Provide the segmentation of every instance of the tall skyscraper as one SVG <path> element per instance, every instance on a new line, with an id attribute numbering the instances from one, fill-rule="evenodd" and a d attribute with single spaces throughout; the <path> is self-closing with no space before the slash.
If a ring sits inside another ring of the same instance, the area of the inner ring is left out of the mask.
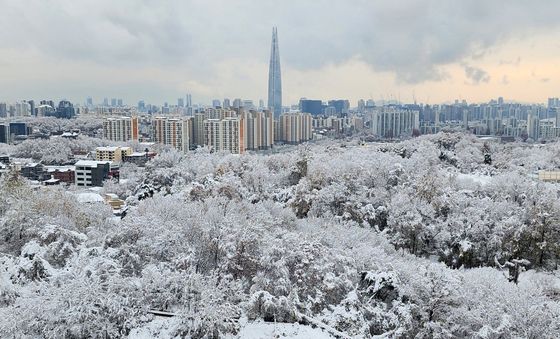
<path id="1" fill-rule="evenodd" d="M 276 119 L 280 116 L 282 108 L 282 97 L 281 78 L 280 59 L 279 54 L 278 43 L 277 28 L 273 26 L 272 39 L 271 52 L 269 70 L 268 97 L 268 107 L 272 110 L 274 114 L 274 118 Z"/>

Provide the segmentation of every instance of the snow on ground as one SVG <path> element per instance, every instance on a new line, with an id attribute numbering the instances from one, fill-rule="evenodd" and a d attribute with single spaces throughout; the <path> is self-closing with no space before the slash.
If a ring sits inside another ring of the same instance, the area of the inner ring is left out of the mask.
<path id="1" fill-rule="evenodd" d="M 477 183 L 484 186 L 485 185 L 489 184 L 492 178 L 492 177 L 486 175 L 478 174 L 471 174 L 457 173 L 456 175 L 458 180 L 462 181 L 471 182 Z"/>
<path id="2" fill-rule="evenodd" d="M 239 334 L 239 338 L 250 339 L 286 338 L 295 339 L 306 339 L 310 338 L 323 339 L 335 338 L 320 328 L 297 324 L 254 322 L 248 322 L 241 330 Z"/>
<path id="3" fill-rule="evenodd" d="M 274 338 L 299 339 L 307 339 L 311 338 L 318 339 L 330 339 L 335 338 L 320 328 L 298 324 L 280 323 L 250 322 L 244 324 L 240 331 L 237 335 L 227 335 L 226 338 L 231 339 L 237 338 L 246 339 L 270 339 Z M 173 318 L 154 317 L 154 320 L 143 326 L 135 329 L 131 331 L 128 337 L 130 339 L 172 339 Z"/>

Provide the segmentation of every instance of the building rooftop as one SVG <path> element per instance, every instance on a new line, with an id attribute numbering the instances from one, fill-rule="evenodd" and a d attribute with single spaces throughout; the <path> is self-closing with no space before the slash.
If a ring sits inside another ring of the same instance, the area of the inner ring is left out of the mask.
<path id="1" fill-rule="evenodd" d="M 75 163 L 76 168 L 77 167 L 96 167 L 101 164 L 106 164 L 111 162 L 107 161 L 103 161 L 85 160 L 81 160 Z"/>
<path id="2" fill-rule="evenodd" d="M 98 147 L 97 146 L 96 151 L 107 152 L 112 152 L 116 151 L 120 149 L 120 147 L 111 146 L 108 146 L 104 147 Z"/>

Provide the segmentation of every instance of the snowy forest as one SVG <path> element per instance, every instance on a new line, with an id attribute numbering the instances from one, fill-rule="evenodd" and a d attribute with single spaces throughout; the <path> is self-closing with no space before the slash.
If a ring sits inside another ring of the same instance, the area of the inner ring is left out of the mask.
<path id="1" fill-rule="evenodd" d="M 558 184 L 537 180 L 536 171 L 560 169 L 560 144 L 499 143 L 460 133 L 441 133 L 393 143 L 365 143 L 358 140 L 326 140 L 275 153 L 235 155 L 209 152 L 203 149 L 185 154 L 167 148 L 144 167 L 122 166 L 120 183 L 108 181 L 102 190 L 118 194 L 130 207 L 125 217 L 115 218 L 106 204 L 82 204 L 64 187 L 33 187 L 15 172 L 0 176 L 0 338 L 230 338 L 243 337 L 245 328 L 252 324 L 277 323 L 313 328 L 328 338 L 556 338 L 560 336 L 560 205 Z M 18 146 L 10 151 L 40 159 L 56 147 Z M 157 311 L 173 316 L 161 318 Z"/>

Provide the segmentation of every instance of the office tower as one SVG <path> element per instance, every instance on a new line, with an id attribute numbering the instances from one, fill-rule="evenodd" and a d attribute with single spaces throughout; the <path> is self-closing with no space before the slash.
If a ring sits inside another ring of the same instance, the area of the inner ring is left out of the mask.
<path id="1" fill-rule="evenodd" d="M 44 104 L 40 104 L 36 109 L 36 116 L 40 117 L 49 116 L 54 116 L 54 112 L 55 112 L 54 108 L 49 105 Z"/>
<path id="2" fill-rule="evenodd" d="M 186 106 L 184 104 L 184 98 L 178 98 L 178 102 L 177 105 L 178 107 L 182 107 Z"/>
<path id="3" fill-rule="evenodd" d="M 108 105 L 109 107 L 109 102 L 108 98 L 104 98 L 103 102 L 103 106 L 107 107 Z"/>
<path id="4" fill-rule="evenodd" d="M 138 117 L 117 117 L 115 118 L 106 118 L 103 122 L 103 138 L 114 141 L 122 141 L 124 142 L 133 140 L 134 141 L 139 141 L 139 132 Z"/>
<path id="5" fill-rule="evenodd" d="M 181 119 L 162 117 L 156 117 L 153 121 L 153 130 L 154 142 L 171 146 L 184 152 L 188 151 L 190 146 L 189 142 L 190 138 L 189 133 L 191 129 L 189 125 L 190 125 L 191 120 L 187 119 Z"/>
<path id="6" fill-rule="evenodd" d="M 221 101 L 218 99 L 214 99 L 212 102 L 212 107 L 215 108 L 220 108 L 221 106 Z"/>
<path id="7" fill-rule="evenodd" d="M 312 116 L 308 113 L 285 113 L 279 116 L 279 135 L 277 139 L 287 144 L 296 144 L 307 141 L 312 139 Z"/>
<path id="8" fill-rule="evenodd" d="M 40 103 L 40 105 L 47 105 L 53 108 L 53 111 L 56 107 L 54 101 L 50 100 L 41 100 Z"/>
<path id="9" fill-rule="evenodd" d="M 555 108 L 560 106 L 560 102 L 559 98 L 555 97 L 556 98 L 548 98 L 548 108 Z"/>
<path id="10" fill-rule="evenodd" d="M 29 105 L 30 110 L 30 114 L 33 116 L 36 116 L 36 108 L 34 100 L 28 100 L 27 102 Z"/>
<path id="11" fill-rule="evenodd" d="M 280 61 L 278 43 L 277 28 L 273 26 L 272 38 L 271 51 L 269 69 L 268 96 L 268 108 L 271 109 L 274 115 L 275 119 L 279 117 L 282 111 L 282 100 L 281 77 Z"/>
<path id="12" fill-rule="evenodd" d="M 348 115 L 350 105 L 348 100 L 329 100 L 328 102 L 328 106 L 330 107 L 334 107 L 336 112 L 336 115 L 340 117 L 344 117 Z"/>
<path id="13" fill-rule="evenodd" d="M 264 100 L 260 99 L 259 100 L 259 105 L 258 109 L 261 110 L 265 109 L 264 102 Z"/>
<path id="14" fill-rule="evenodd" d="M 209 119 L 204 121 L 204 126 L 206 137 L 206 144 L 216 151 L 227 151 L 233 154 L 242 154 L 245 150 L 245 134 L 243 117 L 229 117 L 224 119 Z"/>
<path id="15" fill-rule="evenodd" d="M 240 98 L 236 98 L 235 100 L 234 98 L 233 104 L 233 108 L 238 109 L 242 107 L 242 100 Z"/>
<path id="16" fill-rule="evenodd" d="M 504 100 L 503 97 L 499 97 L 498 100 L 498 105 L 500 105 L 500 106 L 504 104 Z"/>
<path id="17" fill-rule="evenodd" d="M 86 102 L 86 106 L 91 107 L 93 107 L 93 101 L 92 97 L 87 97 Z"/>
<path id="18" fill-rule="evenodd" d="M 123 99 L 118 99 L 117 101 L 117 105 L 118 107 L 122 107 L 123 105 Z"/>
<path id="19" fill-rule="evenodd" d="M 305 113 L 309 113 L 314 116 L 323 114 L 323 110 L 324 108 L 323 104 L 321 100 L 313 100 L 302 98 L 299 103 L 299 108 L 301 112 Z"/>
<path id="20" fill-rule="evenodd" d="M 245 124 L 246 136 L 244 144 L 247 150 L 265 150 L 273 147 L 274 139 L 274 118 L 272 112 L 268 111 L 262 111 L 254 112 L 246 112 L 243 117 L 243 120 Z"/>
<path id="21" fill-rule="evenodd" d="M 243 100 L 242 107 L 247 111 L 256 109 L 255 108 L 252 100 Z"/>
<path id="22" fill-rule="evenodd" d="M 74 117 L 75 117 L 76 113 L 73 104 L 68 101 L 64 100 L 63 100 L 61 101 L 60 101 L 58 106 L 54 114 L 57 118 L 61 118 L 70 119 Z"/>
<path id="23" fill-rule="evenodd" d="M 222 107 L 226 109 L 229 109 L 231 107 L 230 100 L 231 99 L 226 98 L 223 100 L 223 104 Z"/>
<path id="24" fill-rule="evenodd" d="M 117 105 L 117 99 L 115 98 L 111 98 L 111 105 L 112 107 L 116 107 Z"/>
<path id="25" fill-rule="evenodd" d="M 15 105 L 15 116 L 18 117 L 27 117 L 31 115 L 30 106 L 26 101 L 21 101 L 23 102 L 17 102 Z"/>
<path id="26" fill-rule="evenodd" d="M 143 112 L 146 110 L 146 106 L 144 101 L 142 100 L 141 99 L 138 103 L 138 111 Z"/>
<path id="27" fill-rule="evenodd" d="M 419 129 L 419 112 L 415 110 L 402 109 L 391 107 L 382 107 L 372 112 L 371 122 L 371 126 L 373 134 L 380 137 L 389 138 L 397 138 L 403 136 L 411 136 L 414 129 Z"/>

